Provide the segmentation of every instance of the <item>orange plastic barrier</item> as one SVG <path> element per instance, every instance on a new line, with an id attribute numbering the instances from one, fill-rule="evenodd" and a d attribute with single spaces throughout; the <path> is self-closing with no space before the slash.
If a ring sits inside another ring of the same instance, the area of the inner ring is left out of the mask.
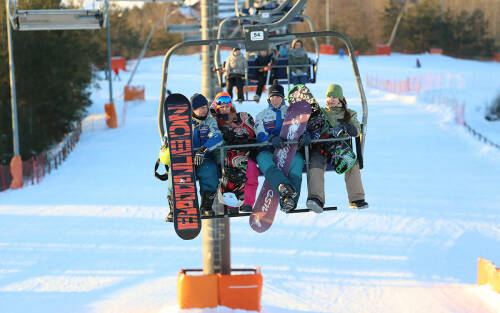
<path id="1" fill-rule="evenodd" d="M 218 278 L 216 274 L 195 276 L 191 275 L 188 275 L 181 270 L 178 276 L 178 280 L 177 287 L 178 291 L 177 295 L 179 307 L 182 309 L 197 308 L 214 308 L 218 306 Z"/>
<path id="2" fill-rule="evenodd" d="M 478 266 L 477 281 L 478 285 L 484 285 L 488 284 L 498 293 L 500 293 L 500 270 L 490 261 L 486 260 L 482 258 L 478 258 Z"/>
<path id="3" fill-rule="evenodd" d="M 224 275 L 218 274 L 219 278 L 219 304 L 233 309 L 241 309 L 249 311 L 260 311 L 261 307 L 261 299 L 263 280 L 261 273 L 259 272 L 254 274 L 232 275 Z"/>
<path id="4" fill-rule="evenodd" d="M 114 103 L 109 103 L 105 104 L 106 124 L 107 124 L 109 128 L 115 128 L 118 126 L 116 110 L 115 109 Z"/>
<path id="5" fill-rule="evenodd" d="M 320 44 L 320 53 L 323 54 L 328 54 L 333 55 L 335 53 L 335 49 L 333 45 Z"/>
<path id="6" fill-rule="evenodd" d="M 11 189 L 17 189 L 22 187 L 23 185 L 23 180 L 22 161 L 21 156 L 17 155 L 12 158 L 10 164 L 10 172 L 12 176 L 12 180 L 10 186 Z"/>
<path id="7" fill-rule="evenodd" d="M 233 270 L 234 271 L 251 271 L 255 273 L 251 274 L 231 275 L 212 274 L 208 275 L 186 275 L 188 271 L 202 272 L 202 270 L 181 270 L 178 276 L 178 292 L 177 296 L 180 309 L 199 308 L 213 308 L 219 305 L 228 307 L 234 309 L 240 309 L 252 311 L 260 311 L 261 307 L 260 303 L 262 290 L 263 280 L 260 270 L 251 269 Z"/>
<path id="8" fill-rule="evenodd" d="M 118 73 L 119 70 L 126 71 L 126 58 L 124 57 L 112 57 L 111 62 L 111 69 L 116 73 Z"/>
<path id="9" fill-rule="evenodd" d="M 439 48 L 431 48 L 430 50 L 430 54 L 434 54 L 441 55 L 443 54 L 443 50 Z"/>
<path id="10" fill-rule="evenodd" d="M 391 55 L 391 46 L 387 45 L 378 45 L 377 48 L 377 55 Z"/>
<path id="11" fill-rule="evenodd" d="M 495 52 L 497 53 L 494 53 L 493 57 L 493 61 L 500 62 L 500 52 Z"/>
<path id="12" fill-rule="evenodd" d="M 145 100 L 145 86 L 128 86 L 128 85 L 124 87 L 124 101 L 144 100 Z"/>

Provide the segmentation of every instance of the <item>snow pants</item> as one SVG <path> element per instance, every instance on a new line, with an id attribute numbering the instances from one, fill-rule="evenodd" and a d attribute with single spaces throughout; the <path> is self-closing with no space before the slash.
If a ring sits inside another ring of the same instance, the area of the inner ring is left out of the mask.
<path id="1" fill-rule="evenodd" d="M 237 98 L 238 100 L 242 100 L 244 99 L 244 95 L 243 88 L 244 82 L 242 77 L 234 76 L 227 79 L 227 91 L 231 97 L 232 99 L 233 97 L 233 89 L 235 85 L 237 88 Z"/>
<path id="2" fill-rule="evenodd" d="M 308 198 L 315 198 L 319 200 L 324 204 L 325 202 L 324 179 L 324 174 L 326 170 L 326 157 L 320 153 L 319 149 L 312 149 L 310 157 L 310 165 L 307 180 L 308 178 Z M 354 166 L 344 174 L 349 203 L 350 202 L 365 199 L 365 193 L 362 184 L 360 171 L 358 163 L 357 161 Z"/>
<path id="3" fill-rule="evenodd" d="M 295 85 L 298 84 L 303 84 L 305 85 L 308 81 L 308 79 L 307 74 L 301 75 L 294 75 L 292 74 L 290 78 L 290 80 L 291 84 Z"/>
<path id="4" fill-rule="evenodd" d="M 302 153 L 297 151 L 292 161 L 291 167 L 288 176 L 285 175 L 282 170 L 277 167 L 273 160 L 273 152 L 269 151 L 261 151 L 257 157 L 257 161 L 260 170 L 273 188 L 278 192 L 278 186 L 283 183 L 289 184 L 294 188 L 297 193 L 295 200 L 297 202 L 299 198 L 301 189 L 302 177 L 302 171 L 304 164 L 304 159 Z"/>
<path id="5" fill-rule="evenodd" d="M 246 175 L 247 181 L 245 182 L 245 186 L 243 190 L 244 194 L 244 203 L 253 207 L 256 198 L 256 194 L 258 187 L 258 182 L 259 170 L 256 163 L 249 157 L 248 159 Z"/>

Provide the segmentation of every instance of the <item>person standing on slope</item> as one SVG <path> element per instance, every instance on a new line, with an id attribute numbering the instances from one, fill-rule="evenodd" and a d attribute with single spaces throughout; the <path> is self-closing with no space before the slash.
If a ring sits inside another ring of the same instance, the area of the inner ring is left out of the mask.
<path id="1" fill-rule="evenodd" d="M 302 171 L 304 164 L 304 159 L 302 153 L 298 152 L 294 156 L 288 176 L 283 173 L 273 161 L 273 150 L 282 147 L 286 140 L 280 137 L 280 134 L 286 112 L 288 108 L 285 104 L 284 99 L 284 88 L 275 81 L 269 89 L 268 101 L 269 105 L 266 109 L 257 115 L 255 127 L 257 134 L 257 140 L 259 143 L 264 142 L 268 142 L 272 143 L 273 149 L 265 148 L 260 151 L 257 156 L 257 161 L 260 170 L 273 188 L 279 193 L 281 210 L 287 212 L 296 208 L 300 192 L 302 177 Z"/>

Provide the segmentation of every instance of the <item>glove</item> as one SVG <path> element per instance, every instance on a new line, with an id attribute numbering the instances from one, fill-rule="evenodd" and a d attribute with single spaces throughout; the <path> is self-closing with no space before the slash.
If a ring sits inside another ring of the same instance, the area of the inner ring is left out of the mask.
<path id="1" fill-rule="evenodd" d="M 340 137 L 345 131 L 344 125 L 342 123 L 331 130 L 331 133 L 333 137 Z"/>
<path id="2" fill-rule="evenodd" d="M 221 133 L 222 131 L 223 138 L 227 145 L 228 144 L 232 144 L 235 138 L 234 134 L 228 127 L 224 127 L 222 128 L 221 129 Z"/>
<path id="3" fill-rule="evenodd" d="M 352 137 L 356 137 L 358 134 L 356 127 L 350 124 L 341 123 L 341 124 L 336 127 L 332 130 L 332 134 L 334 137 L 338 137 L 342 135 L 342 133 L 344 133 Z"/>
<path id="4" fill-rule="evenodd" d="M 307 145 L 311 144 L 312 139 L 311 135 L 307 132 L 306 132 L 300 136 L 299 141 L 299 146 L 309 146 Z"/>
<path id="5" fill-rule="evenodd" d="M 348 135 L 352 137 L 356 137 L 358 134 L 358 132 L 355 126 L 350 124 L 344 124 L 345 131 L 346 131 Z"/>
<path id="6" fill-rule="evenodd" d="M 269 141 L 271 142 L 274 148 L 281 148 L 283 145 L 283 139 L 279 136 L 272 136 Z"/>
<path id="7" fill-rule="evenodd" d="M 206 147 L 202 146 L 197 151 L 194 158 L 194 162 L 195 166 L 199 166 L 203 163 L 204 157 L 208 149 Z"/>

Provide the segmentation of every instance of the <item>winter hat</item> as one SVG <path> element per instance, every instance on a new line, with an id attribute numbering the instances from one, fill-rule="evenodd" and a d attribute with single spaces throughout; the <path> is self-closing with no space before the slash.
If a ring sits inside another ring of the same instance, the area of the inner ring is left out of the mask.
<path id="1" fill-rule="evenodd" d="M 330 96 L 336 97 L 341 100 L 344 98 L 343 95 L 342 87 L 340 85 L 336 84 L 331 84 L 328 88 L 326 94 L 327 97 Z"/>
<path id="2" fill-rule="evenodd" d="M 233 48 L 232 50 L 233 54 L 235 51 L 240 51 L 241 49 L 237 47 L 235 48 Z"/>
<path id="3" fill-rule="evenodd" d="M 284 90 L 283 86 L 279 85 L 277 80 L 274 80 L 273 84 L 269 88 L 268 94 L 268 98 L 270 98 L 272 96 L 279 96 L 282 98 L 284 98 Z"/>
<path id="4" fill-rule="evenodd" d="M 208 102 L 206 98 L 201 94 L 196 93 L 191 97 L 190 102 L 191 100 L 191 106 L 192 110 L 198 109 L 199 108 L 203 106 L 208 106 Z"/>
<path id="5" fill-rule="evenodd" d="M 214 100 L 212 103 L 212 108 L 215 109 L 218 103 L 222 102 L 232 107 L 232 97 L 226 92 L 218 92 L 214 98 Z"/>

